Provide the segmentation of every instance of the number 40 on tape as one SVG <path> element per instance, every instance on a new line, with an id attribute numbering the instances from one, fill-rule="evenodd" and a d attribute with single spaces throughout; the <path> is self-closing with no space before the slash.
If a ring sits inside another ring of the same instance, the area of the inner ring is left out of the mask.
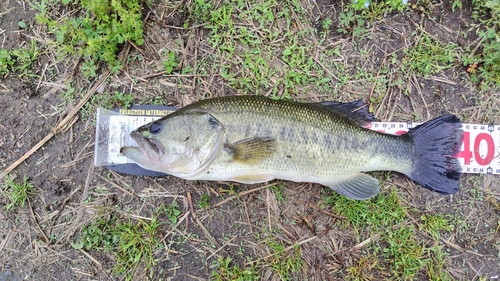
<path id="1" fill-rule="evenodd" d="M 500 126 L 473 124 L 462 124 L 463 134 L 463 143 L 460 152 L 456 155 L 460 160 L 463 167 L 463 172 L 468 173 L 477 173 L 500 174 L 500 161 L 499 157 L 500 149 Z"/>
<path id="2" fill-rule="evenodd" d="M 463 130 L 463 143 L 460 151 L 456 156 L 459 160 L 462 166 L 462 172 L 467 173 L 496 174 L 500 174 L 500 125 L 463 124 L 459 124 Z M 413 127 L 417 126 L 419 123 L 373 122 L 366 127 L 381 132 L 400 135 L 404 133 Z"/>

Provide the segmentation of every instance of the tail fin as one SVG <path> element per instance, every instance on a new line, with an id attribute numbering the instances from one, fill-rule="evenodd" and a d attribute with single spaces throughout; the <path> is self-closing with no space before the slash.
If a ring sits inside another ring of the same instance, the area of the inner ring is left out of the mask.
<path id="1" fill-rule="evenodd" d="M 460 120 L 455 115 L 444 115 L 424 123 L 410 130 L 405 135 L 413 140 L 415 147 L 415 163 L 413 171 L 407 174 L 408 177 L 422 186 L 431 190 L 446 194 L 451 194 L 458 191 L 459 179 L 461 175 L 461 165 L 455 155 L 459 152 L 462 141 L 463 132 L 459 127 Z"/>

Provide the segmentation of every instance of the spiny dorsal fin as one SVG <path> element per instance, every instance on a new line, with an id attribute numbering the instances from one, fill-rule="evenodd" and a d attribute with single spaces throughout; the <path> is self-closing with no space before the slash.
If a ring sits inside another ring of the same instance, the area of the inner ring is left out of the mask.
<path id="1" fill-rule="evenodd" d="M 247 164 L 254 164 L 259 162 L 269 157 L 274 153 L 275 149 L 275 140 L 271 138 L 263 137 L 258 137 L 256 138 L 244 139 L 236 142 L 232 144 L 225 144 L 225 150 L 229 152 L 232 157 L 232 161 L 240 162 Z"/>
<path id="2" fill-rule="evenodd" d="M 344 116 L 362 126 L 367 125 L 365 124 L 369 122 L 378 121 L 373 114 L 369 112 L 368 108 L 362 100 L 358 100 L 353 102 L 345 103 L 339 102 L 329 101 L 318 103 L 326 108 Z"/>

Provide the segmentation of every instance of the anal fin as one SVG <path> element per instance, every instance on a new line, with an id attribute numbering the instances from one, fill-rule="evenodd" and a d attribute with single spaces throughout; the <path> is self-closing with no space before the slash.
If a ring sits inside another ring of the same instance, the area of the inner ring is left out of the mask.
<path id="1" fill-rule="evenodd" d="M 380 185 L 378 180 L 366 174 L 359 173 L 351 176 L 340 179 L 332 183 L 324 183 L 324 185 L 337 192 L 349 198 L 359 200 L 365 200 L 371 198 L 375 196 L 379 193 L 380 189 Z"/>

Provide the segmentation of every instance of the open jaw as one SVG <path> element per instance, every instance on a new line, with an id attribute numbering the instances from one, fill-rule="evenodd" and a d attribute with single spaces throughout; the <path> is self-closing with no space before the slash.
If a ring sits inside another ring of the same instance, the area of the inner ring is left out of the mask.
<path id="1" fill-rule="evenodd" d="M 138 149 L 151 161 L 157 161 L 163 156 L 164 152 L 163 146 L 153 139 L 144 137 L 139 134 L 135 133 L 137 134 L 131 134 L 132 138 L 138 143 Z"/>

